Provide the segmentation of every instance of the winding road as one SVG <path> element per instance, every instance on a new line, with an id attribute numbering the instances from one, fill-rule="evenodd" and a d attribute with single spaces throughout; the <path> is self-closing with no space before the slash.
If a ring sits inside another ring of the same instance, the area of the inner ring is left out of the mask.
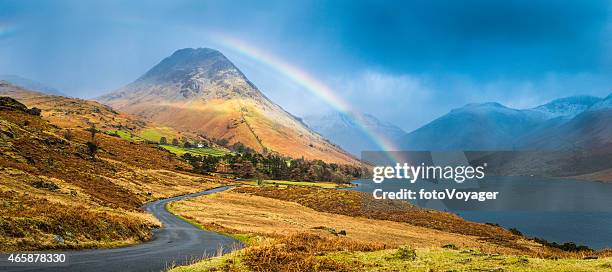
<path id="1" fill-rule="evenodd" d="M 242 247 L 242 243 L 236 239 L 210 231 L 204 231 L 180 219 L 165 209 L 165 205 L 171 202 L 192 197 L 220 192 L 232 187 L 222 187 L 195 193 L 159 200 L 145 205 L 144 209 L 158 218 L 163 227 L 154 231 L 152 240 L 136 245 L 118 248 L 53 252 L 54 253 L 66 253 L 66 263 L 59 265 L 43 266 L 39 264 L 31 266 L 19 265 L 3 266 L 7 264 L 5 255 L 0 263 L 0 271 L 162 271 L 174 265 L 184 265 L 206 256 L 213 256 L 222 250 L 224 254 L 234 249 Z"/>

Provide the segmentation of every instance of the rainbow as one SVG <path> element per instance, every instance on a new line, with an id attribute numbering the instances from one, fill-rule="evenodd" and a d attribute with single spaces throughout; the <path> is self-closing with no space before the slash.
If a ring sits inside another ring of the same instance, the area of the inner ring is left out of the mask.
<path id="1" fill-rule="evenodd" d="M 403 160 L 394 157 L 397 152 L 391 152 L 399 150 L 391 141 L 384 136 L 370 129 L 351 113 L 353 112 L 351 105 L 340 97 L 327 85 L 305 71 L 273 55 L 251 45 L 245 42 L 226 35 L 215 35 L 217 36 L 215 41 L 219 42 L 223 46 L 242 55 L 264 64 L 290 79 L 321 99 L 327 103 L 336 110 L 347 114 L 362 132 L 370 138 L 381 150 L 386 152 L 387 156 L 395 163 Z"/>

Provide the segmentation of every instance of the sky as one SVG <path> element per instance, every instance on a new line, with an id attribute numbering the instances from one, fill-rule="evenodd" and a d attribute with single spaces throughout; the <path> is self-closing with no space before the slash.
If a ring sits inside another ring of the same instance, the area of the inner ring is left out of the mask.
<path id="1" fill-rule="evenodd" d="M 187 47 L 208 47 L 220 50 L 267 96 L 295 115 L 300 116 L 324 113 L 333 110 L 324 100 L 314 95 L 275 65 L 244 53 L 228 40 L 237 41 L 296 68 L 325 85 L 354 110 L 370 114 L 410 131 L 458 107 L 471 103 L 495 101 L 511 107 L 529 108 L 556 98 L 578 94 L 606 96 L 612 92 L 612 3 L 608 1 L 489 1 L 485 0 L 441 1 L 156 1 L 55 1 L 20 1 L 0 0 L 0 74 L 15 74 L 42 82 L 74 97 L 93 98 L 117 89 L 133 81 L 175 50 Z"/>

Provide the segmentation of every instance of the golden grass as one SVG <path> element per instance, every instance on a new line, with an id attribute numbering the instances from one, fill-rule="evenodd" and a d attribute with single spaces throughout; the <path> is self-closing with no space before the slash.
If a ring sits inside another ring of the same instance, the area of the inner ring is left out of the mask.
<path id="1" fill-rule="evenodd" d="M 95 137 L 100 148 L 94 159 L 89 155 L 84 144 L 90 137 L 89 133 L 80 129 L 72 129 L 71 137 L 65 138 L 64 129 L 54 126 L 37 116 L 30 115 L 20 111 L 2 110 L 0 114 L 0 250 L 24 250 L 103 247 L 124 245 L 150 239 L 151 229 L 160 225 L 158 221 L 140 209 L 141 204 L 155 199 L 199 191 L 213 187 L 226 180 L 219 178 L 180 172 L 180 168 L 187 169 L 188 164 L 177 159 L 174 155 L 150 145 L 135 143 L 100 133 Z"/>
<path id="2" fill-rule="evenodd" d="M 554 272 L 568 272 L 609 271 L 612 267 L 612 258 L 606 258 L 589 260 L 577 259 L 543 259 L 524 256 L 513 256 L 483 253 L 476 250 L 466 249 L 457 250 L 437 248 L 415 249 L 411 251 L 410 247 L 404 247 L 415 255 L 414 259 L 405 257 L 398 252 L 404 249 L 392 249 L 373 251 L 366 251 L 342 250 L 329 252 L 321 251 L 316 254 L 299 254 L 300 251 L 292 253 L 282 246 L 282 241 L 275 241 L 276 246 L 259 246 L 246 249 L 222 256 L 209 259 L 186 266 L 173 268 L 171 272 L 235 271 L 401 271 L 416 271 L 420 272 L 441 271 L 506 271 L 529 272 L 533 271 Z M 253 256 L 260 256 L 264 258 L 252 260 Z"/>
<path id="3" fill-rule="evenodd" d="M 170 205 L 170 210 L 175 213 L 194 221 L 207 228 L 226 232 L 243 233 L 253 233 L 265 236 L 280 237 L 296 232 L 302 232 L 316 234 L 329 234 L 329 229 L 334 229 L 338 232 L 342 230 L 346 231 L 348 237 L 357 241 L 382 243 L 389 247 L 396 247 L 405 244 L 410 244 L 416 247 L 437 247 L 452 243 L 462 247 L 476 248 L 492 252 L 499 252 L 520 254 L 521 250 L 505 247 L 477 239 L 473 237 L 426 228 L 398 222 L 394 222 L 320 212 L 296 203 L 246 194 L 241 194 L 229 191 L 190 199 L 177 202 Z M 538 247 L 533 243 L 521 241 L 525 246 Z"/>
<path id="4" fill-rule="evenodd" d="M 402 223 L 346 216 L 319 212 L 295 203 L 229 191 L 176 202 L 170 205 L 171 210 L 206 228 L 219 231 L 245 234 L 255 234 L 266 238 L 252 239 L 248 248 L 223 256 L 201 261 L 188 266 L 172 268 L 172 272 L 218 271 L 481 271 L 608 271 L 612 266 L 612 258 L 600 258 L 593 260 L 585 260 L 577 258 L 548 259 L 529 257 L 527 253 L 513 248 L 506 248 L 468 236 L 434 230 Z M 346 231 L 347 236 L 330 234 L 329 228 Z M 408 251 L 417 256 L 413 259 L 408 259 L 398 251 Z"/>

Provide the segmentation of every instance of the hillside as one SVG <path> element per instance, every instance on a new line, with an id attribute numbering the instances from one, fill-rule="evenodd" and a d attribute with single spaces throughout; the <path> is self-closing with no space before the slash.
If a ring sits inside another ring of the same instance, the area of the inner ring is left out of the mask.
<path id="1" fill-rule="evenodd" d="M 134 117 L 119 113 L 109 107 L 93 101 L 46 94 L 26 89 L 15 85 L 5 81 L 0 81 L 0 95 L 14 98 L 29 107 L 35 107 L 42 110 L 42 117 L 48 120 L 54 124 L 66 128 L 88 128 L 93 123 L 99 126 L 99 129 L 120 129 L 134 131 L 141 129 L 145 127 L 145 122 L 141 121 Z"/>
<path id="2" fill-rule="evenodd" d="M 114 133 L 127 139 L 135 141 L 142 141 L 159 142 L 161 137 L 166 137 L 169 142 L 176 138 L 181 144 L 185 141 L 196 142 L 210 142 L 204 136 L 193 133 L 177 131 L 171 128 L 148 122 L 137 116 L 118 112 L 111 108 L 94 101 L 47 94 L 26 89 L 5 81 L 0 81 L 0 96 L 8 96 L 14 98 L 29 107 L 35 107 L 42 110 L 42 117 L 54 124 L 63 128 L 74 129 L 90 128 L 93 123 L 97 129 L 110 133 Z"/>
<path id="3" fill-rule="evenodd" d="M 0 251 L 75 248 L 108 247 L 129 244 L 149 239 L 153 227 L 160 227 L 156 220 L 139 208 L 144 203 L 153 199 L 197 191 L 214 186 L 218 180 L 211 177 L 184 173 L 174 169 L 188 169 L 188 165 L 174 156 L 151 145 L 135 143 L 100 133 L 92 137 L 91 132 L 78 128 L 66 129 L 42 119 L 38 110 L 28 108 L 18 101 L 8 97 L 0 97 Z M 84 102 L 74 106 L 86 108 L 93 104 Z M 79 120 L 69 120 L 69 123 L 78 124 Z M 92 151 L 91 141 L 98 151 Z M 51 114 L 43 110 L 43 116 Z"/>
<path id="4" fill-rule="evenodd" d="M 308 128 L 297 119 L 266 97 L 245 77 L 243 73 L 222 54 L 216 50 L 204 48 L 194 49 L 187 48 L 179 50 L 163 60 L 134 82 L 110 94 L 100 97 L 99 101 L 121 111 L 140 116 L 147 120 L 185 132 L 201 133 L 212 139 L 225 139 L 231 144 L 241 143 L 261 153 L 272 152 L 297 158 L 320 159 L 329 162 L 356 164 L 356 159 Z"/>

